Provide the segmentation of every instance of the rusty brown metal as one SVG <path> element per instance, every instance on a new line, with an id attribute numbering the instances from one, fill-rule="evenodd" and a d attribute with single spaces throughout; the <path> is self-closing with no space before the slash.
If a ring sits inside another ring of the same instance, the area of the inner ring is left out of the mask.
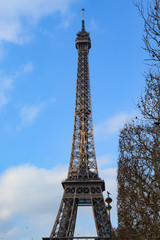
<path id="1" fill-rule="evenodd" d="M 82 21 L 82 27 L 81 31 L 77 33 L 76 43 L 76 47 L 78 51 L 77 81 L 76 88 L 75 112 L 74 119 L 74 124 L 72 146 L 70 161 L 67 179 L 62 182 L 64 192 L 57 216 L 49 238 L 42 238 L 45 239 L 73 239 L 77 213 L 77 208 L 80 206 L 92 206 L 93 212 L 97 233 L 98 238 L 93 239 L 110 239 L 109 220 L 102 192 L 105 190 L 105 182 L 99 177 L 96 159 L 94 139 L 92 117 L 91 98 L 90 85 L 89 70 L 88 55 L 91 44 L 89 33 L 85 31 L 84 24 L 84 18 Z"/>

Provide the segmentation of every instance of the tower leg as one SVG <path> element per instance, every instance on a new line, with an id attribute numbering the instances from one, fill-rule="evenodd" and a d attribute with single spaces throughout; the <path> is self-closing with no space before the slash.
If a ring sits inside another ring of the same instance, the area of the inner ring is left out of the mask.
<path id="1" fill-rule="evenodd" d="M 96 193 L 97 197 L 93 192 L 94 192 L 94 188 L 92 186 L 91 191 L 91 200 L 92 206 L 94 217 L 97 233 L 98 237 L 104 237 L 109 238 L 110 236 L 110 228 L 109 217 L 106 209 L 104 200 L 103 195 L 101 190 L 97 195 Z"/>
<path id="2" fill-rule="evenodd" d="M 65 198 L 64 195 L 63 195 L 59 210 L 57 215 L 56 220 L 51 233 L 50 236 L 51 237 L 73 237 L 75 228 L 75 225 L 77 213 L 77 203 L 75 198 Z"/>

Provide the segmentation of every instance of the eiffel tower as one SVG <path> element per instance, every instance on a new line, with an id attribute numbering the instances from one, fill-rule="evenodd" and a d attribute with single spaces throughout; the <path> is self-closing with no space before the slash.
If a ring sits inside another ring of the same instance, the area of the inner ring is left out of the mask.
<path id="1" fill-rule="evenodd" d="M 105 189 L 105 183 L 99 176 L 97 166 L 95 150 L 93 130 L 92 115 L 91 101 L 90 84 L 89 71 L 88 54 L 91 47 L 91 42 L 89 32 L 86 32 L 84 24 L 84 9 L 82 9 L 82 26 L 81 31 L 77 33 L 76 44 L 76 48 L 78 51 L 78 59 L 77 76 L 76 93 L 75 110 L 73 135 L 71 155 L 67 179 L 61 183 L 65 191 L 64 192 L 57 216 L 49 238 L 43 238 L 43 240 L 62 239 L 73 239 L 76 221 L 77 212 L 78 206 L 92 206 L 98 239 L 111 239 L 110 234 L 111 234 L 109 218 L 106 208 L 104 198 L 102 193 Z"/>

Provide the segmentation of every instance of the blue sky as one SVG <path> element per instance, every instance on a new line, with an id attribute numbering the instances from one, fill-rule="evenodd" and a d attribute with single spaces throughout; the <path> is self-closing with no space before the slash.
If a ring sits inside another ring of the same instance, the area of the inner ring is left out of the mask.
<path id="1" fill-rule="evenodd" d="M 106 181 L 106 189 L 111 192 L 113 200 L 111 215 L 113 226 L 117 227 L 116 202 L 116 175 L 118 151 L 118 135 L 125 122 L 137 114 L 136 104 L 139 96 L 143 92 L 144 80 L 142 74 L 146 67 L 144 63 L 145 53 L 141 47 L 142 45 L 143 22 L 131 0 L 38 0 L 26 1 L 16 0 L 12 1 L 6 0 L 0 0 L 0 131 L 1 135 L 0 142 L 0 235 L 2 239 L 22 240 L 39 239 L 50 234 L 58 209 L 63 191 L 61 181 L 66 177 L 70 157 L 72 138 L 74 110 L 76 83 L 77 59 L 77 51 L 75 47 L 76 34 L 81 28 L 81 8 L 85 8 L 85 22 L 86 30 L 90 32 L 92 46 L 89 55 L 91 90 L 96 153 L 100 176 Z M 76 230 L 76 234 L 83 235 L 96 233 L 91 209 L 79 209 Z"/>

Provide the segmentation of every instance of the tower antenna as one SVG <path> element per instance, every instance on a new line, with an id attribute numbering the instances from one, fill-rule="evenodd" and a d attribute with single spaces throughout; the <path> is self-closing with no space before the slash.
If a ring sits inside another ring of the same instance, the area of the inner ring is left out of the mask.
<path id="1" fill-rule="evenodd" d="M 82 30 L 84 30 L 84 13 L 85 9 L 83 7 L 82 9 Z"/>

